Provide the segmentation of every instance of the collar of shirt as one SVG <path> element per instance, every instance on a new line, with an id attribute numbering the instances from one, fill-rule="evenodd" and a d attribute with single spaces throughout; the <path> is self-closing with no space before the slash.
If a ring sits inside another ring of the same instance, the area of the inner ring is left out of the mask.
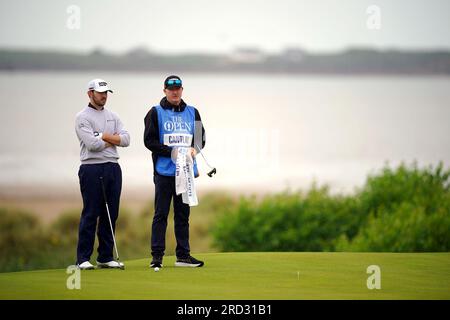
<path id="1" fill-rule="evenodd" d="M 160 105 L 165 109 L 171 109 L 177 112 L 183 112 L 186 106 L 186 104 L 182 99 L 178 106 L 172 104 L 168 101 L 166 97 L 165 97 L 160 101 Z"/>
<path id="2" fill-rule="evenodd" d="M 104 107 L 103 107 L 99 110 L 94 106 L 90 103 L 89 102 L 88 107 L 89 107 L 94 109 L 98 111 L 100 111 L 104 110 Z"/>

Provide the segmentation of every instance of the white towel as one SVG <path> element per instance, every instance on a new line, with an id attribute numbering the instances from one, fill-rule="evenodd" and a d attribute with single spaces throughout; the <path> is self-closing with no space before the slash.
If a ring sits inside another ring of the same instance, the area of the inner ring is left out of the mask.
<path id="1" fill-rule="evenodd" d="M 190 148 L 184 147 L 177 147 L 176 170 L 175 180 L 176 188 L 176 195 L 182 194 L 182 201 L 190 206 L 194 206 L 198 205 L 198 201 L 195 188 L 194 179 L 193 161 L 192 157 L 190 153 Z"/>

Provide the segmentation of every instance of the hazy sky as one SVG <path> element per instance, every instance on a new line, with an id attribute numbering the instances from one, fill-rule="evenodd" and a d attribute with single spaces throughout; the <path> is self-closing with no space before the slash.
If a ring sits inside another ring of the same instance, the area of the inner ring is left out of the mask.
<path id="1" fill-rule="evenodd" d="M 312 1 L 288 0 L 228 0 L 224 1 L 204 0 L 137 1 L 77 0 L 32 1 L 16 0 L 0 0 L 0 47 L 19 48 L 29 48 L 74 49 L 78 51 L 87 51 L 98 47 L 111 51 L 122 52 L 138 46 L 143 46 L 156 51 L 167 52 L 190 52 L 195 51 L 228 52 L 237 47 L 256 46 L 266 51 L 277 52 L 286 47 L 301 47 L 310 51 L 335 51 L 351 46 L 371 46 L 379 48 L 441 48 L 450 49 L 450 0 L 316 0 Z M 377 5 L 381 11 L 381 30 L 369 30 L 365 24 L 369 16 L 366 11 L 369 5 Z M 71 4 L 80 7 L 80 29 L 69 29 L 66 25 L 70 15 L 66 10 Z"/>

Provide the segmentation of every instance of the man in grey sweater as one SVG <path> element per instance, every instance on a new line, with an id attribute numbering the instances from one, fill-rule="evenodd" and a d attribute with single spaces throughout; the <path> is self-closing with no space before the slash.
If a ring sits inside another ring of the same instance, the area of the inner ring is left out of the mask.
<path id="1" fill-rule="evenodd" d="M 121 167 L 118 163 L 119 155 L 116 147 L 129 147 L 130 137 L 118 116 L 113 112 L 104 108 L 107 100 L 108 92 L 112 92 L 105 81 L 101 79 L 94 79 L 88 83 L 88 95 L 91 103 L 76 115 L 75 130 L 80 143 L 80 155 L 81 165 L 78 172 L 81 192 L 83 200 L 83 208 L 80 219 L 77 252 L 77 264 L 80 269 L 93 269 L 94 267 L 89 261 L 93 251 L 96 228 L 99 242 L 97 266 L 101 268 L 123 268 L 123 264 L 113 259 L 113 248 L 114 244 L 105 203 L 105 199 L 109 206 L 112 227 L 115 231 L 115 224 L 118 216 L 122 181 Z M 102 188 L 103 182 L 107 199 L 104 198 Z"/>

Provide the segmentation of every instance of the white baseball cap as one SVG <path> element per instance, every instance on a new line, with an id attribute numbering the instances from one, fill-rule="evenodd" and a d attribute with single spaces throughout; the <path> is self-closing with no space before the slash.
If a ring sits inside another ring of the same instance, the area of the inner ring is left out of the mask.
<path id="1" fill-rule="evenodd" d="M 99 92 L 104 92 L 108 91 L 112 93 L 114 92 L 110 89 L 109 88 L 107 82 L 102 79 L 97 78 L 92 80 L 88 83 L 88 89 L 89 91 L 92 90 Z"/>

